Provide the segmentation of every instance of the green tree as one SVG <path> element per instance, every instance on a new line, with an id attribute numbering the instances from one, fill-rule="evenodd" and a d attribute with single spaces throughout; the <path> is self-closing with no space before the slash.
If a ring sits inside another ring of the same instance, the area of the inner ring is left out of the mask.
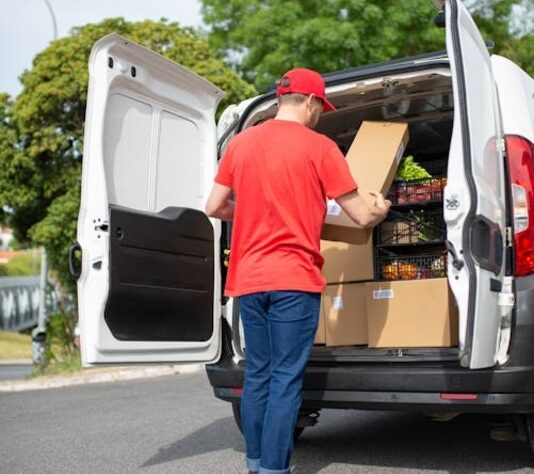
<path id="1" fill-rule="evenodd" d="M 518 64 L 530 75 L 534 75 L 534 0 L 473 0 L 467 3 L 471 13 L 474 18 L 486 41 L 494 44 L 493 52 L 507 57 Z"/>
<path id="2" fill-rule="evenodd" d="M 444 31 L 434 25 L 436 9 L 429 0 L 378 0 L 201 0 L 204 20 L 210 27 L 210 39 L 214 47 L 247 78 L 253 82 L 259 90 L 263 90 L 286 70 L 293 67 L 308 67 L 325 72 L 363 65 L 415 54 L 445 49 Z M 496 44 L 496 52 L 505 51 L 510 41 L 520 39 L 511 26 L 515 6 L 531 4 L 533 0 L 479 0 L 471 3 L 471 8 L 487 39 L 493 39 Z M 532 60 L 527 58 L 522 64 L 531 66 Z"/>
<path id="3" fill-rule="evenodd" d="M 4 205 L 1 218 L 14 228 L 16 238 L 19 242 L 32 241 L 47 248 L 50 266 L 57 271 L 60 281 L 72 286 L 67 270 L 67 248 L 75 240 L 79 198 L 83 143 L 83 132 L 88 80 L 88 58 L 94 42 L 107 34 L 115 32 L 156 51 L 205 77 L 227 93 L 221 106 L 238 101 L 255 93 L 254 88 L 242 80 L 220 60 L 215 58 L 207 42 L 192 30 L 164 20 L 159 22 L 147 21 L 134 23 L 119 18 L 75 28 L 71 35 L 56 41 L 35 57 L 32 68 L 21 76 L 23 91 L 13 102 L 6 94 L 0 95 L 0 200 Z"/>

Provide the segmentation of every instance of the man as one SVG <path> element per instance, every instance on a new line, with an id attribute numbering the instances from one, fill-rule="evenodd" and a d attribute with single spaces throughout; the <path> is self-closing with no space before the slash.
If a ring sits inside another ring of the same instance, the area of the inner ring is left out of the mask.
<path id="1" fill-rule="evenodd" d="M 233 221 L 231 252 L 225 292 L 227 296 L 238 297 L 245 336 L 246 356 L 245 384 L 241 402 L 242 425 L 246 443 L 247 467 L 251 473 L 289 473 L 289 463 L 293 445 L 293 435 L 301 402 L 300 394 L 305 366 L 312 347 L 318 322 L 320 296 L 326 285 L 321 272 L 320 236 L 326 210 L 326 198 L 335 199 L 346 213 L 363 228 L 375 225 L 384 219 L 391 204 L 379 192 L 372 192 L 376 203 L 372 206 L 362 199 L 346 162 L 335 142 L 311 129 L 317 125 L 321 112 L 336 110 L 326 98 L 324 82 L 320 74 L 308 69 L 295 69 L 286 73 L 279 82 L 277 92 L 279 109 L 276 117 L 239 134 L 228 145 L 206 207 L 208 216 Z"/>

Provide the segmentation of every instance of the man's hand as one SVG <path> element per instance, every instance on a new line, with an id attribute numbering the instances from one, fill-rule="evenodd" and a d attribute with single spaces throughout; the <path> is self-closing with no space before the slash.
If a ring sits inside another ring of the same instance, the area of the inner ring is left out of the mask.
<path id="1" fill-rule="evenodd" d="M 369 194 L 375 198 L 375 205 L 370 204 L 363 199 L 356 190 L 339 197 L 336 200 L 337 202 L 349 217 L 357 224 L 363 227 L 374 227 L 385 219 L 391 205 L 390 201 L 385 199 L 381 193 L 377 191 L 369 191 Z"/>
<path id="2" fill-rule="evenodd" d="M 369 190 L 369 194 L 375 198 L 375 206 L 381 210 L 383 210 L 387 216 L 387 214 L 392 204 L 390 200 L 385 199 L 383 195 L 379 192 L 374 190 L 370 191 Z"/>

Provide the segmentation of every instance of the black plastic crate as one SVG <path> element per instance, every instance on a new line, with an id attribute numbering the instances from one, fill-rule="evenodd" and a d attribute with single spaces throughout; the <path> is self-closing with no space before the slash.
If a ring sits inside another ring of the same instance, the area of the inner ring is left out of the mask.
<path id="1" fill-rule="evenodd" d="M 435 177 L 433 178 L 426 178 L 407 182 L 405 181 L 394 181 L 388 194 L 388 199 L 395 205 L 420 204 L 431 202 L 438 202 L 443 200 L 443 189 L 446 183 L 446 178 Z"/>
<path id="2" fill-rule="evenodd" d="M 436 159 L 435 157 L 431 159 L 422 159 L 418 162 L 425 168 L 430 175 L 435 176 L 445 176 L 447 172 L 447 166 L 448 162 L 447 158 L 440 158 Z"/>
<path id="3" fill-rule="evenodd" d="M 376 279 L 388 281 L 399 280 L 407 280 L 437 278 L 446 277 L 447 273 L 447 256 L 445 252 L 435 254 L 407 255 L 394 255 L 390 254 L 384 255 L 378 255 L 376 261 L 377 266 Z"/>
<path id="4" fill-rule="evenodd" d="M 426 210 L 420 209 L 402 213 L 400 212 L 391 211 L 386 221 L 381 224 L 378 233 L 378 239 L 377 243 L 380 245 L 402 245 L 428 243 L 444 241 L 446 237 L 446 227 L 441 209 L 431 210 Z"/>

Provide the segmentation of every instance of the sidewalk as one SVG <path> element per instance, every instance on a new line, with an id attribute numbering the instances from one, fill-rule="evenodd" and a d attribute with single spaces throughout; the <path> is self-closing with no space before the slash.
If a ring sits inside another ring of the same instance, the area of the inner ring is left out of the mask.
<path id="1" fill-rule="evenodd" d="M 204 364 L 190 364 L 186 365 L 169 365 L 147 366 L 94 368 L 84 369 L 82 371 L 66 375 L 45 376 L 32 379 L 12 380 L 0 382 L 0 392 L 16 392 L 34 390 L 39 390 L 94 383 L 106 383 L 120 381 L 173 375 L 194 373 L 203 369 Z M 12 366 L 21 363 L 27 363 L 27 361 L 10 361 Z M 9 361 L 1 361 L 4 364 Z"/>

